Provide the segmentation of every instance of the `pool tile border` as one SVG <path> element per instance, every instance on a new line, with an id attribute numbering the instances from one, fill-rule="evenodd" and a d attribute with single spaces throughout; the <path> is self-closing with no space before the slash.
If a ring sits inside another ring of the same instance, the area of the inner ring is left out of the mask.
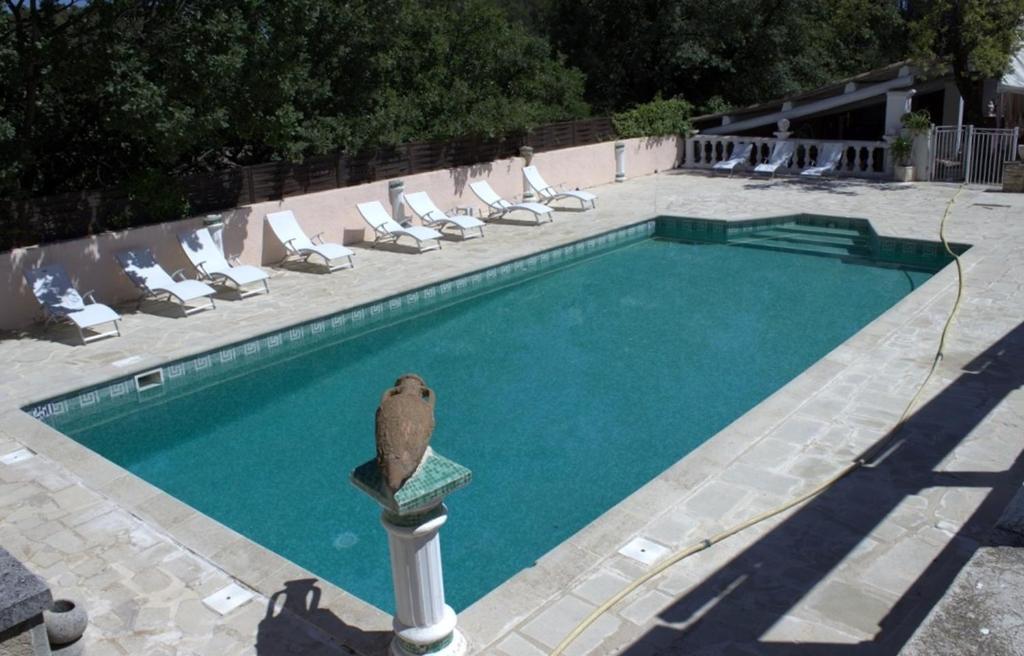
<path id="1" fill-rule="evenodd" d="M 114 418 L 119 410 L 129 411 L 141 402 L 192 392 L 235 375 L 242 375 L 307 353 L 318 348 L 355 337 L 427 311 L 433 311 L 484 293 L 591 258 L 613 249 L 650 238 L 655 234 L 655 220 L 650 219 L 561 246 L 353 307 L 344 311 L 282 329 L 254 338 L 147 369 L 98 385 L 25 406 L 23 410 L 35 418 L 59 429 L 67 427 L 70 423 L 87 421 L 89 417 Z M 163 383 L 150 389 L 138 390 L 135 383 L 136 376 L 158 371 L 162 373 Z"/>
<path id="2" fill-rule="evenodd" d="M 89 417 L 114 418 L 119 410 L 129 411 L 142 402 L 192 392 L 235 375 L 248 373 L 340 341 L 349 339 L 426 311 L 433 311 L 477 295 L 595 256 L 612 249 L 653 237 L 721 244 L 750 232 L 792 222 L 865 231 L 873 255 L 887 264 L 937 267 L 949 261 L 938 242 L 890 237 L 879 238 L 867 219 L 803 214 L 790 215 L 734 221 L 672 216 L 659 216 L 580 240 L 350 308 L 346 310 L 152 368 L 94 386 L 25 406 L 22 410 L 58 429 L 65 428 L 72 422 L 87 422 Z M 164 383 L 150 389 L 136 389 L 135 376 L 160 371 Z M 958 243 L 953 247 L 960 253 L 969 247 Z"/>

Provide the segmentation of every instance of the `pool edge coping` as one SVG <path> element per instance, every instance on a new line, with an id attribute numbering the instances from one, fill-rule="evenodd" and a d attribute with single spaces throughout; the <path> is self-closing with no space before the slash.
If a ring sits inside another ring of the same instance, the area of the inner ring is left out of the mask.
<path id="1" fill-rule="evenodd" d="M 603 538 L 602 531 L 622 534 L 621 515 L 634 515 L 629 508 L 663 500 L 665 484 L 673 491 L 695 493 L 701 486 L 679 487 L 687 482 L 679 470 L 691 468 L 694 460 L 708 460 L 711 468 L 699 477 L 703 486 L 770 433 L 773 427 L 813 399 L 812 393 L 794 406 L 798 393 L 827 361 L 839 366 L 833 377 L 858 359 L 844 357 L 864 347 L 862 341 L 876 342 L 923 311 L 954 284 L 952 267 L 947 266 L 780 388 L 692 451 L 538 559 L 536 567 L 522 570 L 460 613 L 460 626 L 482 624 L 480 616 L 493 612 L 483 604 L 492 603 L 505 611 L 520 605 L 508 602 L 526 600 L 530 612 L 505 622 L 501 630 L 469 630 L 467 636 L 476 650 L 494 645 L 499 639 L 588 572 L 600 561 L 615 555 L 617 547 L 599 555 L 590 539 Z M 273 573 L 289 570 L 304 577 L 316 578 L 325 589 L 323 607 L 343 618 L 352 618 L 353 610 L 366 621 L 390 630 L 391 616 L 227 527 L 85 447 L 20 409 L 34 402 L 7 398 L 0 405 L 0 419 L 15 427 L 18 441 L 69 471 L 82 484 L 121 507 L 147 525 L 268 598 L 277 590 L 267 588 Z M 474 269 L 453 276 L 440 271 L 438 277 L 402 287 L 392 294 L 355 302 L 308 317 L 270 322 L 248 336 L 212 340 L 211 344 L 191 352 L 195 355 L 328 316 L 455 277 L 474 274 Z M 242 545 L 279 565 L 270 573 L 256 579 L 234 573 L 239 567 L 226 562 L 224 552 L 231 545 Z M 157 498 L 189 516 L 167 526 L 144 506 Z M 745 424 L 756 424 L 761 416 L 776 411 L 779 404 L 793 407 L 775 423 L 756 434 L 745 431 Z M 555 248 L 672 214 L 667 211 L 613 228 L 558 242 Z M 580 553 L 588 564 L 567 581 L 549 570 L 561 570 L 564 559 L 574 560 Z M 961 257 L 967 269 L 986 257 L 985 249 L 976 244 Z M 554 587 L 548 596 L 525 598 L 524 587 L 535 591 L 538 580 Z M 76 383 L 67 393 L 111 380 L 111 376 L 95 376 L 93 383 Z M 147 363 L 141 370 L 189 357 L 181 354 Z M 486 268 L 496 267 L 549 249 L 544 248 L 500 261 Z M 364 654 L 376 654 L 376 646 L 343 643 Z M 644 506 L 644 515 L 648 523 L 664 512 Z M 752 217 L 735 217 L 721 220 L 731 223 L 749 221 Z M 712 457 L 718 450 L 732 454 L 727 460 Z M 743 440 L 745 447 L 737 451 L 735 442 Z M 859 217 L 819 214 L 847 219 Z M 116 377 L 132 375 L 127 369 Z M 898 239 L 915 239 L 907 236 L 893 236 Z"/>

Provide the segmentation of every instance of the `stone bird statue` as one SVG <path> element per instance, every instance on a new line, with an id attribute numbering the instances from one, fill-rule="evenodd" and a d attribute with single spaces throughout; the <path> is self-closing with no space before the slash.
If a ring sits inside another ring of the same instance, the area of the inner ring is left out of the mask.
<path id="1" fill-rule="evenodd" d="M 392 388 L 385 391 L 377 410 L 375 434 L 376 440 L 377 463 L 387 487 L 392 494 L 398 491 L 417 469 L 427 453 L 431 436 L 435 425 L 434 410 L 436 399 L 433 391 L 427 387 L 423 379 L 414 374 L 407 374 L 400 377 Z"/>

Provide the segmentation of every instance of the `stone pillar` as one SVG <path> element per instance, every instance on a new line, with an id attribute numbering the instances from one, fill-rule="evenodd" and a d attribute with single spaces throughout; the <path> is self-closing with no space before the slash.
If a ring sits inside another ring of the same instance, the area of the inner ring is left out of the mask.
<path id="1" fill-rule="evenodd" d="M 902 120 L 903 115 L 911 111 L 912 104 L 911 101 L 917 90 L 911 89 L 894 90 L 886 92 L 885 135 L 899 135 L 902 129 Z"/>
<path id="2" fill-rule="evenodd" d="M 522 182 L 523 186 L 523 202 L 536 200 L 536 196 L 524 173 Z M 524 167 L 531 165 L 534 152 L 533 147 L 524 145 L 519 148 L 520 155 L 524 160 Z"/>
<path id="3" fill-rule="evenodd" d="M 614 147 L 615 151 L 615 156 L 616 172 L 614 180 L 618 183 L 624 182 L 626 178 L 625 167 L 625 153 L 626 145 L 622 142 L 616 142 Z"/>
<path id="4" fill-rule="evenodd" d="M 223 232 L 225 225 L 222 214 L 209 214 L 204 217 L 204 227 L 208 229 L 213 241 L 220 250 L 224 255 L 223 238 Z"/>
<path id="5" fill-rule="evenodd" d="M 388 190 L 392 216 L 395 221 L 400 224 L 404 224 L 407 220 L 405 214 L 404 191 L 404 180 L 391 180 L 388 184 Z"/>
<path id="6" fill-rule="evenodd" d="M 433 428 L 433 393 L 417 375 L 406 375 L 398 380 L 395 387 L 385 392 L 376 420 L 377 458 L 363 463 L 352 472 L 349 480 L 383 508 L 381 522 L 387 532 L 395 602 L 394 635 L 389 652 L 390 656 L 462 656 L 468 652 L 467 642 L 457 627 L 457 615 L 445 602 L 439 531 L 449 516 L 443 500 L 452 492 L 469 484 L 472 477 L 470 470 L 434 452 L 428 445 Z"/>
<path id="7" fill-rule="evenodd" d="M 921 134 L 917 134 L 912 137 L 913 149 L 912 147 L 911 161 L 915 171 L 915 180 L 920 181 L 929 181 L 931 177 L 932 151 L 932 134 L 930 131 Z"/>

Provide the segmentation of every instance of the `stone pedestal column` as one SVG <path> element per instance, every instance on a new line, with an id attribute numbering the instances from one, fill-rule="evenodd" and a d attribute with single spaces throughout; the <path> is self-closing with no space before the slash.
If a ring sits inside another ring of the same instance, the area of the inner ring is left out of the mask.
<path id="1" fill-rule="evenodd" d="M 782 118 L 777 121 L 777 131 L 773 132 L 774 136 L 779 140 L 784 140 L 789 138 L 794 133 L 789 130 L 790 122 L 787 118 Z"/>
<path id="2" fill-rule="evenodd" d="M 626 145 L 622 142 L 616 142 L 614 147 L 615 149 L 615 161 L 616 167 L 615 182 L 622 182 L 626 179 L 625 166 L 625 151 Z"/>
<path id="3" fill-rule="evenodd" d="M 405 214 L 404 191 L 404 181 L 400 180 L 391 180 L 388 184 L 389 199 L 394 220 L 400 224 L 404 224 L 407 220 Z"/>
<path id="4" fill-rule="evenodd" d="M 457 628 L 457 615 L 445 602 L 439 531 L 448 518 L 447 509 L 443 502 L 447 495 L 470 483 L 471 471 L 430 450 L 413 475 L 394 494 L 385 487 L 377 460 L 371 460 L 357 468 L 351 475 L 352 482 L 384 507 L 381 522 L 387 532 L 396 609 L 393 621 L 395 636 L 390 647 L 390 656 L 415 656 L 425 654 L 436 656 L 462 656 L 468 652 L 467 642 Z"/>
<path id="5" fill-rule="evenodd" d="M 524 173 L 523 176 L 523 201 L 532 201 L 536 200 L 536 196 Z M 533 146 L 522 146 L 520 149 L 520 155 L 524 160 L 524 167 L 531 165 L 534 152 Z"/>
<path id="6" fill-rule="evenodd" d="M 391 656 L 404 656 L 408 654 L 466 654 L 466 640 L 456 628 L 457 618 L 452 608 L 445 603 L 439 531 L 447 519 L 447 510 L 443 503 L 423 513 L 403 517 L 385 510 L 381 520 L 388 536 L 396 609 L 393 624 L 395 638 L 391 646 Z"/>

